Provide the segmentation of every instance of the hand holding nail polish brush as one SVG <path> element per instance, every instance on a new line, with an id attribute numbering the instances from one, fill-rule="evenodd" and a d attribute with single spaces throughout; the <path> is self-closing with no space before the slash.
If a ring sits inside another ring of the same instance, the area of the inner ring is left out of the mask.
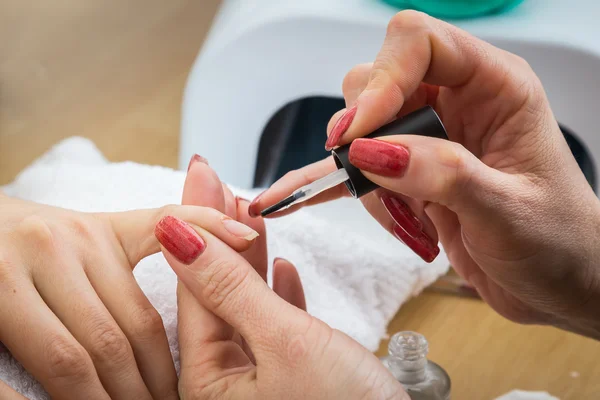
<path id="1" fill-rule="evenodd" d="M 308 201 L 321 193 L 338 185 L 344 183 L 351 195 L 355 198 L 359 198 L 371 192 L 380 186 L 370 180 L 354 165 L 350 151 L 351 143 L 331 151 L 337 170 L 296 190 L 289 196 L 275 204 L 264 209 L 259 213 L 264 217 L 279 211 L 282 211 L 300 203 Z M 411 134 L 443 139 L 448 139 L 445 129 L 438 115 L 430 106 L 427 106 L 392 122 L 382 127 L 365 138 L 372 139 L 405 134 Z M 403 148 L 394 149 L 384 142 L 379 142 L 375 157 L 388 159 L 390 169 L 403 169 L 408 162 L 408 152 Z M 370 164 L 376 168 L 377 163 L 368 161 L 373 156 L 369 155 L 362 160 L 358 158 L 359 162 Z"/>
<path id="2" fill-rule="evenodd" d="M 390 21 L 385 40 L 374 62 L 357 65 L 347 74 L 342 86 L 345 102 L 350 106 L 332 117 L 326 148 L 333 151 L 332 157 L 302 168 L 280 179 L 250 205 L 250 213 L 257 215 L 267 207 L 289 196 L 299 187 L 308 186 L 288 200 L 289 209 L 270 215 L 274 217 L 285 215 L 301 207 L 351 195 L 357 197 L 381 226 L 403 242 L 428 263 L 437 257 L 438 237 L 453 268 L 498 312 L 509 319 L 520 322 L 550 324 L 600 339 L 600 319 L 597 313 L 600 298 L 600 201 L 576 162 L 557 123 L 541 82 L 528 64 L 518 57 L 484 42 L 453 26 L 420 13 L 406 11 L 398 14 Z M 440 140 L 441 135 L 412 128 L 395 133 L 391 127 L 404 126 L 407 120 L 428 121 L 426 104 L 432 106 L 442 118 L 449 140 Z M 312 183 L 332 173 L 326 182 L 311 193 Z M 347 183 L 322 190 L 342 180 Z M 305 198 L 300 204 L 294 196 Z"/>

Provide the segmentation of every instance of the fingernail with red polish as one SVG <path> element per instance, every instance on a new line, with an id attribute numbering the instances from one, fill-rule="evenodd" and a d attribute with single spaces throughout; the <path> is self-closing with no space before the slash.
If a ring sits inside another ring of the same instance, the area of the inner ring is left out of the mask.
<path id="1" fill-rule="evenodd" d="M 165 249 L 181 262 L 188 265 L 195 261 L 206 248 L 206 244 L 197 232 L 189 225 L 183 221 L 173 216 L 167 216 L 159 221 L 155 228 L 155 236 Z"/>
<path id="2" fill-rule="evenodd" d="M 432 262 L 436 258 L 440 251 L 439 247 L 433 241 L 430 237 L 423 232 L 419 235 L 415 237 L 410 235 L 399 225 L 394 225 L 393 230 L 393 235 L 414 251 L 419 256 L 428 263 Z"/>
<path id="3" fill-rule="evenodd" d="M 412 236 L 415 237 L 421 234 L 423 229 L 422 223 L 414 214 L 405 202 L 398 198 L 387 194 L 381 195 L 381 200 L 384 206 L 392 218 L 398 225 L 402 226 L 407 233 Z"/>
<path id="4" fill-rule="evenodd" d="M 407 148 L 379 140 L 371 139 L 357 139 L 352 142 L 349 152 L 349 159 L 350 163 L 361 170 L 383 176 L 392 177 L 399 177 L 403 175 L 409 163 L 410 154 Z"/>
<path id="5" fill-rule="evenodd" d="M 255 218 L 259 216 L 260 216 L 262 209 L 261 211 L 258 207 L 258 202 L 259 202 L 262 195 L 267 191 L 265 190 L 255 198 L 252 201 L 249 206 L 248 210 L 249 216 Z"/>
<path id="6" fill-rule="evenodd" d="M 328 152 L 338 145 L 343 135 L 349 128 L 356 114 L 357 108 L 355 104 L 343 114 L 338 120 L 334 126 L 326 142 L 325 147 Z"/>
<path id="7" fill-rule="evenodd" d="M 189 163 L 188 165 L 188 169 L 186 170 L 190 171 L 189 170 L 193 164 L 197 163 L 195 162 L 200 162 L 208 165 L 208 160 L 203 157 L 197 154 L 194 154 L 191 158 Z"/>

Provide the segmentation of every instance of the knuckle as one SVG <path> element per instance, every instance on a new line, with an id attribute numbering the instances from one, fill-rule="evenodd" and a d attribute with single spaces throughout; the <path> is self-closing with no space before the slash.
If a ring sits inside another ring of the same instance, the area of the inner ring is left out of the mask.
<path id="1" fill-rule="evenodd" d="M 322 355 L 327 353 L 333 334 L 333 330 L 325 324 L 317 319 L 313 318 L 306 313 L 304 321 L 299 321 L 292 329 L 293 331 L 282 336 L 290 338 L 286 346 L 287 363 L 292 366 L 298 366 L 310 359 L 309 355 L 313 354 Z M 304 327 L 299 330 L 298 327 Z"/>
<path id="2" fill-rule="evenodd" d="M 78 217 L 73 217 L 69 222 L 69 226 L 70 230 L 74 233 L 80 238 L 86 240 L 92 240 L 95 236 L 93 232 L 94 230 L 90 221 L 84 218 Z"/>
<path id="3" fill-rule="evenodd" d="M 541 81 L 527 60 L 519 55 L 509 53 L 510 57 L 512 58 L 511 65 L 517 67 L 512 69 L 515 75 L 515 70 L 520 72 L 522 79 L 518 80 L 519 86 L 527 98 L 540 99 L 545 97 L 543 86 Z"/>
<path id="4" fill-rule="evenodd" d="M 0 253 L 0 288 L 3 286 L 7 286 L 15 283 L 15 279 L 17 275 L 17 272 L 19 269 L 18 265 L 8 256 Z"/>
<path id="5" fill-rule="evenodd" d="M 224 399 L 230 389 L 231 381 L 227 379 L 221 379 L 211 383 L 208 385 L 199 385 L 197 380 L 191 381 L 181 379 L 179 383 L 179 392 L 182 399 L 189 400 L 220 400 Z"/>
<path id="6" fill-rule="evenodd" d="M 362 85 L 365 80 L 365 73 L 367 77 L 372 67 L 372 64 L 360 64 L 353 67 L 345 76 L 342 83 L 342 90 L 347 91 L 351 89 L 354 89 Z"/>
<path id="7" fill-rule="evenodd" d="M 165 331 L 162 319 L 159 313 L 150 305 L 140 307 L 133 313 L 132 322 L 132 337 L 143 339 L 151 339 L 164 334 Z"/>
<path id="8" fill-rule="evenodd" d="M 86 351 L 79 344 L 72 340 L 63 336 L 56 336 L 48 339 L 46 351 L 46 359 L 48 363 L 48 369 L 51 379 L 56 380 L 65 380 L 82 381 L 88 378 L 90 371 L 90 363 L 88 359 Z"/>
<path id="9" fill-rule="evenodd" d="M 205 270 L 203 281 L 204 279 L 203 298 L 211 303 L 215 308 L 219 307 L 238 290 L 249 273 L 249 269 L 244 265 L 237 265 L 230 260 L 216 259 L 211 261 Z"/>
<path id="10" fill-rule="evenodd" d="M 54 235 L 48 223 L 42 218 L 36 215 L 32 215 L 24 218 L 17 226 L 16 231 L 33 246 L 45 251 L 49 251 L 53 250 L 55 245 L 54 240 Z"/>
<path id="11" fill-rule="evenodd" d="M 415 10 L 405 10 L 394 15 L 389 22 L 387 28 L 387 35 L 397 35 L 402 32 L 415 31 L 421 31 L 429 29 L 429 21 L 430 17 L 426 14 Z"/>
<path id="12" fill-rule="evenodd" d="M 471 158 L 467 156 L 467 152 L 461 144 L 455 142 L 451 142 L 444 146 L 441 146 L 438 155 L 439 159 L 449 170 L 449 174 L 444 174 L 441 183 L 442 187 L 439 189 L 440 193 L 446 193 L 449 200 L 455 199 L 463 193 L 467 193 L 468 187 L 473 180 L 474 172 L 472 167 Z"/>
<path id="13" fill-rule="evenodd" d="M 158 208 L 157 211 L 157 216 L 156 220 L 159 220 L 167 216 L 175 215 L 180 208 L 180 206 L 173 204 L 168 204 L 170 205 L 165 205 Z"/>
<path id="14" fill-rule="evenodd" d="M 523 57 L 513 53 L 509 53 L 511 56 L 515 65 L 524 70 L 528 71 L 533 72 L 533 70 L 529 62 L 524 58 Z"/>
<path id="15" fill-rule="evenodd" d="M 129 344 L 125 336 L 116 325 L 111 322 L 106 322 L 97 326 L 93 331 L 91 335 L 91 346 L 90 353 L 93 359 L 99 361 L 124 362 L 129 356 Z"/>
<path id="16" fill-rule="evenodd" d="M 301 177 L 299 170 L 293 170 L 284 174 L 282 181 L 294 181 Z"/>

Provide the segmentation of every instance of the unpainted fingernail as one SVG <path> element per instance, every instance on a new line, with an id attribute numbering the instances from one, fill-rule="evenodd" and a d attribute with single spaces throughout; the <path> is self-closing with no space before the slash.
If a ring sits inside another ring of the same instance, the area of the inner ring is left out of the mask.
<path id="1" fill-rule="evenodd" d="M 205 164 L 208 165 L 208 163 L 207 159 L 197 154 L 194 154 L 191 158 L 189 163 L 188 166 L 188 172 L 191 167 L 191 166 L 197 162 L 200 162 Z"/>
<path id="2" fill-rule="evenodd" d="M 251 241 L 258 237 L 260 235 L 256 231 L 246 225 L 239 222 L 233 219 L 224 216 L 222 222 L 226 230 L 230 233 L 235 236 L 246 240 Z"/>
<path id="3" fill-rule="evenodd" d="M 357 105 L 354 105 L 345 112 L 338 120 L 335 124 L 326 142 L 325 147 L 326 150 L 329 151 L 336 147 L 340 142 L 342 137 L 349 128 L 353 121 L 356 114 L 357 109 Z"/>
<path id="4" fill-rule="evenodd" d="M 204 251 L 206 247 L 206 243 L 198 233 L 189 225 L 178 218 L 171 216 L 166 216 L 159 221 L 155 228 L 155 235 L 158 240 L 166 250 L 181 262 L 188 265 L 194 262 Z"/>

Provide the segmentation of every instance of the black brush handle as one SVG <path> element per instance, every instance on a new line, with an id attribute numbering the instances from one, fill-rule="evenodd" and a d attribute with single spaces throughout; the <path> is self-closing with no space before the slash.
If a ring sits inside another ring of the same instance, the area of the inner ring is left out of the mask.
<path id="1" fill-rule="evenodd" d="M 427 106 L 422 108 L 379 128 L 379 129 L 368 135 L 364 138 L 375 138 L 387 136 L 406 134 L 425 136 L 444 139 L 448 140 L 446 131 L 438 115 L 431 106 Z M 350 144 L 348 144 L 331 151 L 338 169 L 344 168 L 347 172 L 350 178 L 345 183 L 348 189 L 354 198 L 359 198 L 368 193 L 378 188 L 377 185 L 366 178 L 359 169 L 353 166 L 348 159 Z"/>

